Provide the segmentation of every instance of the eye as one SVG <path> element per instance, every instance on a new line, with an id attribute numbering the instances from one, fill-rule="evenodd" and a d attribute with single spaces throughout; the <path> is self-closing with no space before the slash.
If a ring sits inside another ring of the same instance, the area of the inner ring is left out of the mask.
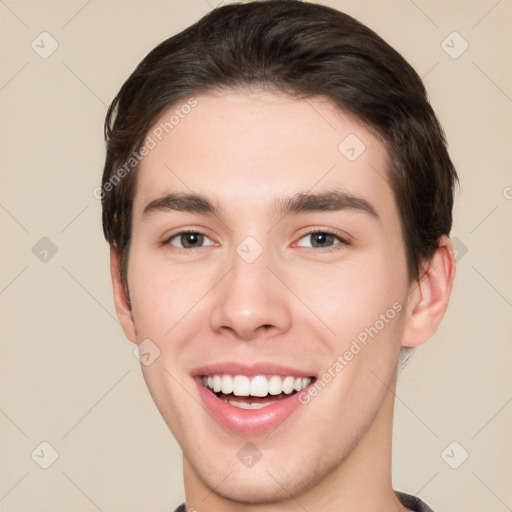
<path id="1" fill-rule="evenodd" d="M 206 234 L 202 233 L 198 231 L 183 231 L 173 235 L 166 240 L 163 244 L 166 245 L 170 245 L 177 248 L 186 250 L 191 249 L 199 248 L 206 245 L 213 245 L 213 243 Z M 208 240 L 211 243 L 203 243 Z"/>
<path id="2" fill-rule="evenodd" d="M 350 244 L 348 241 L 338 235 L 327 230 L 317 230 L 308 233 L 302 237 L 297 245 L 303 247 L 312 247 L 315 251 L 328 252 L 341 249 L 345 246 Z M 307 240 L 309 237 L 311 245 L 305 243 L 301 243 L 302 240 Z M 337 239 L 338 243 L 335 243 Z"/>

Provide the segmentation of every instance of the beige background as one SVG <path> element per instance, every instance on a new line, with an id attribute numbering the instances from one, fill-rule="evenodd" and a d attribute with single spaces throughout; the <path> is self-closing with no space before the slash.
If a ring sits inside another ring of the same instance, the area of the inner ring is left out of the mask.
<path id="1" fill-rule="evenodd" d="M 99 185 L 104 155 L 102 128 L 106 107 L 134 67 L 155 45 L 205 14 L 217 0 L 139 1 L 33 1 L 7 0 L 0 2 L 1 187 L 0 192 L 1 262 L 0 287 L 1 368 L 0 415 L 1 438 L 0 511 L 170 511 L 183 500 L 180 450 L 157 411 L 145 386 L 132 344 L 125 339 L 115 316 L 108 267 L 108 248 L 101 231 L 100 203 L 91 192 Z M 462 185 L 456 199 L 453 235 L 457 240 L 459 263 L 451 303 L 443 325 L 431 341 L 419 349 L 401 375 L 397 395 L 393 477 L 395 488 L 419 495 L 440 512 L 506 511 L 512 507 L 512 416 L 511 355 L 512 293 L 511 252 L 512 178 L 511 174 L 512 78 L 510 63 L 512 4 L 510 0 L 449 1 L 405 0 L 373 2 L 331 0 L 324 3 L 346 11 L 377 31 L 412 63 L 424 80 L 447 135 Z M 58 42 L 58 49 L 45 60 L 30 45 L 45 30 Z M 58 459 L 46 470 L 38 464 L 50 459 L 44 440 L 58 452 Z M 51 240 L 58 252 L 45 254 L 43 236 Z M 455 59 L 464 42 L 451 32 L 457 31 L 470 47 Z M 462 461 L 465 449 L 470 456 L 457 470 L 449 467 Z"/>

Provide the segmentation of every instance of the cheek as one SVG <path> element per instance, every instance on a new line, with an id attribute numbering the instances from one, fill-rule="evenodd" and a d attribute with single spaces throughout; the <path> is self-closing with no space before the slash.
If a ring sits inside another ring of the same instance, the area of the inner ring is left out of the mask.
<path id="1" fill-rule="evenodd" d="M 149 338 L 159 345 L 159 340 L 165 340 L 173 335 L 173 330 L 186 315 L 192 313 L 194 308 L 207 291 L 209 276 L 198 267 L 194 270 L 189 266 L 181 268 L 177 265 L 170 265 L 162 256 L 155 257 L 140 251 L 135 251 L 130 256 L 128 279 L 133 312 L 137 325 L 137 335 L 139 339 Z"/>
<path id="2" fill-rule="evenodd" d="M 395 269 L 391 262 L 378 258 L 372 262 L 354 263 L 339 272 L 330 272 L 320 279 L 324 284 L 320 286 L 303 287 L 302 292 L 312 310 L 317 311 L 319 316 L 336 334 L 323 337 L 328 354 L 325 369 L 327 379 L 332 379 L 333 392 L 325 394 L 326 407 L 338 410 L 340 414 L 347 414 L 362 419 L 378 408 L 378 404 L 383 400 L 394 373 L 404 326 L 403 278 L 399 278 L 400 269 Z M 360 401 L 363 396 L 367 399 Z"/>
<path id="3" fill-rule="evenodd" d="M 379 321 L 381 315 L 385 315 L 385 320 L 395 320 L 406 286 L 405 275 L 398 257 L 396 263 L 383 253 L 377 256 L 367 257 L 337 265 L 316 266 L 309 269 L 302 268 L 289 271 L 287 280 L 296 283 L 296 294 L 308 308 L 314 314 L 328 327 L 332 338 L 337 340 L 338 345 L 344 345 L 365 329 Z M 390 321 L 387 326 L 398 322 Z"/>

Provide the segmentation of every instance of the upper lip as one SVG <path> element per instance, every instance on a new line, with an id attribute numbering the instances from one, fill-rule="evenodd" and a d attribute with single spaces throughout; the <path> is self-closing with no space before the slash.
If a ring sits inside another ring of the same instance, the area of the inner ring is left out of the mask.
<path id="1" fill-rule="evenodd" d="M 270 362 L 257 362 L 250 364 L 246 364 L 238 362 L 219 362 L 201 366 L 193 369 L 190 373 L 193 377 L 199 376 L 220 375 L 224 374 L 233 375 L 243 375 L 247 376 L 266 375 L 278 375 L 302 377 L 310 377 L 315 376 L 313 372 Z"/>

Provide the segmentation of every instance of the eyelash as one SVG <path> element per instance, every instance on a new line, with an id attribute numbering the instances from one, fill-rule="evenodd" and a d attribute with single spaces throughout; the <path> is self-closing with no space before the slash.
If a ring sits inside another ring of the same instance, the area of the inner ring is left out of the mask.
<path id="1" fill-rule="evenodd" d="M 339 243 L 327 248 L 309 247 L 309 249 L 316 253 L 328 253 L 340 250 L 345 246 L 350 246 L 351 243 L 336 233 L 327 229 L 316 229 L 303 234 L 299 239 L 300 240 L 308 235 L 321 234 L 330 235 L 338 239 Z M 185 248 L 175 247 L 170 244 L 170 241 L 178 236 L 186 234 L 196 234 L 208 237 L 206 233 L 200 230 L 194 229 L 196 230 L 184 230 L 174 234 L 169 237 L 160 244 L 163 246 L 170 246 L 175 251 L 179 253 L 189 253 L 195 250 L 203 247 Z"/>

